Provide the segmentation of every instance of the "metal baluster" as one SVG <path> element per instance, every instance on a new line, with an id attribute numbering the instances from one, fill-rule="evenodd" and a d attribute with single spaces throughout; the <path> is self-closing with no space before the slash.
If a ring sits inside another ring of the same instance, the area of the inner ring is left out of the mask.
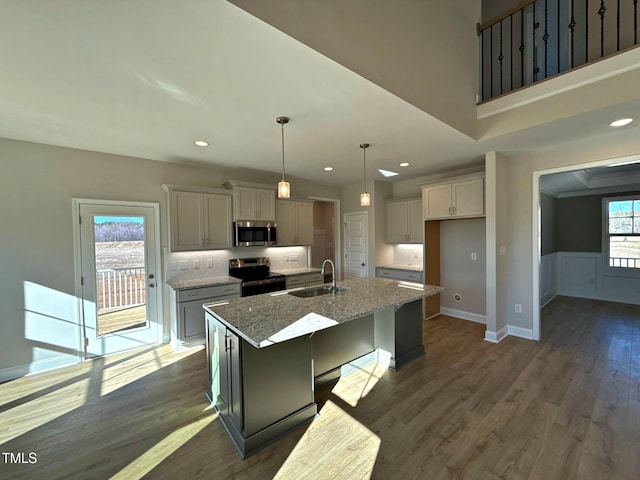
<path id="1" fill-rule="evenodd" d="M 620 0 L 617 0 L 617 15 L 616 19 L 617 27 L 616 26 L 617 34 L 617 47 L 616 51 L 620 51 Z"/>
<path id="2" fill-rule="evenodd" d="M 510 88 L 511 92 L 514 89 L 513 84 L 513 14 L 511 14 L 509 18 L 510 18 Z"/>
<path id="3" fill-rule="evenodd" d="M 484 68 L 484 64 L 485 60 L 484 49 L 485 45 L 484 38 L 484 29 L 481 33 L 481 90 L 482 100 L 485 96 L 485 89 Z"/>
<path id="4" fill-rule="evenodd" d="M 589 8 L 589 1 L 587 0 L 585 2 L 585 21 L 586 19 L 585 28 L 585 63 L 588 63 L 589 59 L 588 52 L 588 44 L 589 22 L 588 16 Z"/>
<path id="5" fill-rule="evenodd" d="M 491 58 L 490 65 L 490 98 L 493 98 L 493 25 L 491 25 L 490 30 L 490 60 Z"/>
<path id="6" fill-rule="evenodd" d="M 544 78 L 548 77 L 548 70 L 547 66 L 548 62 L 548 41 L 549 37 L 548 30 L 548 0 L 545 0 L 544 7 L 544 11 L 545 31 L 543 36 L 544 46 Z"/>
<path id="7" fill-rule="evenodd" d="M 555 73 L 560 73 L 561 65 L 560 59 L 561 55 L 560 48 L 560 37 L 561 33 L 560 26 L 560 0 L 558 0 L 557 3 L 557 19 L 556 17 L 557 23 L 557 72 Z"/>
<path id="8" fill-rule="evenodd" d="M 607 9 L 606 9 L 604 0 L 601 0 L 600 7 L 598 11 L 597 12 L 600 17 L 600 35 L 601 33 L 600 44 L 601 48 L 600 53 L 600 57 L 604 57 L 604 17 Z"/>
<path id="9" fill-rule="evenodd" d="M 500 75 L 499 80 L 500 78 L 500 94 L 504 93 L 503 92 L 503 61 L 504 57 L 503 52 L 503 22 L 501 19 L 500 24 L 500 53 L 498 57 L 499 63 Z"/>
<path id="10" fill-rule="evenodd" d="M 574 68 L 574 30 L 576 25 L 574 11 L 574 0 L 571 0 L 571 20 L 568 26 L 570 30 L 570 47 L 571 51 L 570 68 Z"/>
<path id="11" fill-rule="evenodd" d="M 524 37 L 524 9 L 520 10 L 521 22 L 521 42 L 519 48 L 521 55 L 521 86 L 524 86 L 525 82 L 524 78 L 524 54 L 525 50 Z"/>
<path id="12" fill-rule="evenodd" d="M 533 44 L 532 48 L 533 50 L 532 54 L 533 64 L 533 82 L 537 82 L 537 57 L 536 34 L 536 2 L 533 2 L 532 6 L 533 10 L 533 19 L 532 38 Z"/>
<path id="13" fill-rule="evenodd" d="M 636 44 L 638 43 L 637 34 L 637 8 L 638 0 L 634 0 L 634 44 Z"/>

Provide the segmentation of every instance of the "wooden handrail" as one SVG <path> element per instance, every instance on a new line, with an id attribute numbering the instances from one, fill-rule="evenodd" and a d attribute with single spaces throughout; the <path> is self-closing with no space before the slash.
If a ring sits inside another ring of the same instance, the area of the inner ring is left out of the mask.
<path id="1" fill-rule="evenodd" d="M 524 0 L 519 4 L 503 13 L 497 16 L 482 24 L 478 23 L 477 26 L 477 32 L 478 36 L 485 30 L 496 24 L 517 12 L 525 8 L 531 4 L 535 3 L 536 0 Z"/>

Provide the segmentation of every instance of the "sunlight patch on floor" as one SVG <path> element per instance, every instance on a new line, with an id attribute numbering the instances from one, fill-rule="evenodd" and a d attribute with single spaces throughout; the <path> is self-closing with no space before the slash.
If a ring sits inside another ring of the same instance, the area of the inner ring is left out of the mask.
<path id="1" fill-rule="evenodd" d="M 23 435 L 28 432 L 39 428 L 43 425 L 67 414 L 84 405 L 86 401 L 90 386 L 90 379 L 86 377 L 82 379 L 21 404 L 15 406 L 0 413 L 0 424 L 2 428 L 0 432 L 0 445 Z M 61 397 L 65 401 L 60 401 Z"/>
<path id="2" fill-rule="evenodd" d="M 177 353 L 165 349 L 155 348 L 143 353 L 136 357 L 131 361 L 115 365 L 109 365 L 110 357 L 105 357 L 109 360 L 105 363 L 101 385 L 101 395 L 105 396 L 152 373 L 162 368 L 180 361 L 191 355 L 200 352 L 203 347 L 197 347 Z"/>
<path id="3" fill-rule="evenodd" d="M 380 379 L 388 369 L 388 367 L 377 363 L 373 363 L 347 376 L 342 377 L 334 387 L 331 392 L 340 398 L 354 408 L 361 399 L 367 396 L 375 386 Z"/>
<path id="4" fill-rule="evenodd" d="M 172 454 L 188 442 L 192 440 L 199 432 L 211 424 L 217 417 L 208 416 L 184 426 L 168 435 L 155 445 L 130 463 L 116 474 L 111 477 L 112 480 L 126 480 L 134 478 L 141 478 L 146 475 L 158 466 Z"/>
<path id="5" fill-rule="evenodd" d="M 319 416 L 314 419 L 274 478 L 278 479 L 329 478 L 333 480 L 340 479 L 370 479 L 380 447 L 380 438 L 331 401 L 327 401 L 320 412 Z"/>

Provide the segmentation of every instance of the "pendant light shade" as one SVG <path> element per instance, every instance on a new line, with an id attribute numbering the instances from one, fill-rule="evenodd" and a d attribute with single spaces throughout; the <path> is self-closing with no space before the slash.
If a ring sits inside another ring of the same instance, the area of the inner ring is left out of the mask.
<path id="1" fill-rule="evenodd" d="M 367 143 L 360 144 L 360 146 L 363 150 L 363 191 L 360 196 L 360 206 L 370 206 L 371 202 L 371 198 L 369 194 L 366 189 L 366 149 L 371 145 Z"/>
<path id="2" fill-rule="evenodd" d="M 281 125 L 282 147 L 282 180 L 278 184 L 277 192 L 278 198 L 290 198 L 290 184 L 285 179 L 285 170 L 284 141 L 284 125 L 289 122 L 289 117 L 281 116 L 276 118 L 277 123 Z"/>

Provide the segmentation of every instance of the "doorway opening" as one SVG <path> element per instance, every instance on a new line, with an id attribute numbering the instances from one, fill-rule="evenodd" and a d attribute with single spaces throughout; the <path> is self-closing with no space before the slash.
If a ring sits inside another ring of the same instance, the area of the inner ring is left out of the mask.
<path id="1" fill-rule="evenodd" d="M 314 198 L 313 211 L 313 241 L 309 263 L 311 267 L 321 268 L 323 261 L 329 259 L 333 261 L 336 269 L 336 279 L 340 279 L 341 263 L 339 232 L 336 219 L 339 218 L 339 200 L 324 198 Z M 331 277 L 332 273 L 328 268 L 323 281 L 326 283 L 331 282 Z"/>

